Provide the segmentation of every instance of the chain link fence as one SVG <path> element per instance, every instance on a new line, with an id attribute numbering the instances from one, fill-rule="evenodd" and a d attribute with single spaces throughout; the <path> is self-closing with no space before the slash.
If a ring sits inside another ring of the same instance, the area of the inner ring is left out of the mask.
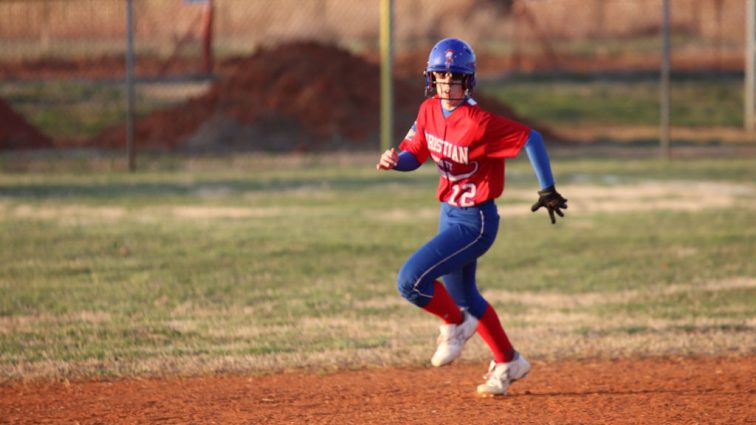
<path id="1" fill-rule="evenodd" d="M 379 0 L 134 0 L 135 67 L 138 122 L 156 121 L 155 113 L 213 97 L 214 109 L 187 114 L 195 119 L 222 120 L 213 113 L 223 104 L 221 82 L 235 78 L 243 92 L 243 66 L 255 71 L 254 57 L 267 59 L 271 69 L 278 65 L 262 52 L 282 54 L 294 42 L 302 61 L 333 61 L 327 56 L 309 57 L 307 51 L 322 45 L 335 46 L 353 56 L 342 72 L 351 73 L 356 60 L 375 67 L 378 60 Z M 406 87 L 417 104 L 422 94 L 420 75 L 430 47 L 441 38 L 452 36 L 466 39 L 477 49 L 480 79 L 494 82 L 509 78 L 527 89 L 537 75 L 558 79 L 578 76 L 645 75 L 653 85 L 661 59 L 661 1 L 653 0 L 394 0 L 395 75 L 415 83 Z M 125 65 L 127 2 L 123 0 L 6 0 L 0 3 L 0 114 L 6 133 L 11 121 L 23 120 L 40 134 L 32 141 L 1 139 L 0 149 L 39 146 L 117 146 L 126 112 Z M 737 85 L 744 66 L 745 5 L 742 0 L 672 0 L 672 70 L 679 75 L 712 75 L 726 87 Z M 302 86 L 282 91 L 280 100 L 260 99 L 273 113 L 297 118 L 290 107 L 282 103 Z M 136 136 L 138 145 L 149 130 L 138 126 Z M 363 107 L 348 97 L 325 102 L 352 102 L 351 108 Z M 240 133 L 249 138 L 260 132 L 249 128 Z M 741 123 L 729 121 L 717 126 L 736 127 Z M 195 128 L 192 134 L 207 134 L 209 129 Z M 174 122 L 180 112 L 165 115 Z M 277 74 L 258 73 L 271 80 Z M 497 86 L 481 84 L 481 91 Z M 231 131 L 227 122 L 220 133 Z M 296 137 L 308 137 L 304 131 Z"/>

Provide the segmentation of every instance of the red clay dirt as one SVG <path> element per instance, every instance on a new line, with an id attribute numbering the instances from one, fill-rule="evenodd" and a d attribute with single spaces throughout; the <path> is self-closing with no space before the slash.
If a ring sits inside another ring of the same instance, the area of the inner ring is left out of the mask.
<path id="1" fill-rule="evenodd" d="M 466 363 L 440 368 L 382 368 L 321 374 L 304 371 L 258 376 L 217 376 L 159 379 L 130 379 L 100 382 L 17 383 L 0 387 L 0 423 L 29 424 L 36 423 L 296 423 L 402 423 L 440 424 L 449 423 L 480 424 L 502 423 L 511 424 L 685 424 L 689 423 L 728 424 L 754 423 L 756 419 L 756 356 L 739 357 L 688 357 L 603 360 L 568 360 L 556 363 L 536 362 L 528 378 L 514 384 L 507 397 L 479 398 L 474 391 L 487 365 Z"/>
<path id="2" fill-rule="evenodd" d="M 51 57 L 35 59 L 9 60 L 0 61 L 0 80 L 7 81 L 25 81 L 67 79 L 74 79 L 109 80 L 124 79 L 126 74 L 126 62 L 123 55 L 103 55 L 94 57 L 64 58 Z M 173 58 L 169 61 L 156 57 L 139 55 L 134 64 L 134 74 L 140 78 L 162 78 L 180 76 L 200 76 L 204 74 L 200 61 L 196 59 Z M 218 67 L 220 72 L 224 67 L 221 61 Z"/>
<path id="3" fill-rule="evenodd" d="M 39 148 L 47 148 L 52 147 L 52 140 L 30 124 L 6 102 L 0 99 L 0 150 L 8 149 Z"/>

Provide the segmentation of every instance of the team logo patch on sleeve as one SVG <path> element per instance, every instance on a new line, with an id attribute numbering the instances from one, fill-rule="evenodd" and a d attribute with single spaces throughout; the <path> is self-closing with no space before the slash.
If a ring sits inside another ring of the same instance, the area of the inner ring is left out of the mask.
<path id="1" fill-rule="evenodd" d="M 408 132 L 405 137 L 406 140 L 413 140 L 414 137 L 416 133 L 416 126 L 414 123 L 413 125 Z"/>

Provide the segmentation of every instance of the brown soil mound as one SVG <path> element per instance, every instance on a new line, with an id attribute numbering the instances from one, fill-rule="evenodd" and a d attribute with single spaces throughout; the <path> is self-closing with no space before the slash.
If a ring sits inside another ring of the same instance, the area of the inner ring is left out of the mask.
<path id="1" fill-rule="evenodd" d="M 66 58 L 49 57 L 45 58 L 4 61 L 0 62 L 0 79 L 8 81 L 67 79 L 99 79 L 108 80 L 123 79 L 126 74 L 126 67 L 123 55 L 101 55 L 96 57 Z M 172 58 L 168 61 L 160 58 L 141 54 L 135 58 L 134 72 L 137 77 L 144 78 L 158 78 L 172 76 L 199 76 L 203 74 L 202 65 L 198 59 Z M 222 61 L 217 68 L 223 69 Z"/>
<path id="2" fill-rule="evenodd" d="M 52 147 L 52 143 L 51 139 L 43 134 L 29 123 L 6 102 L 0 99 L 0 150 L 15 149 L 42 148 L 47 148 Z"/>
<path id="3" fill-rule="evenodd" d="M 754 402 L 756 398 L 755 357 L 639 358 L 608 360 L 569 360 L 556 363 L 535 363 L 528 377 L 512 385 L 509 396 L 498 398 L 479 398 L 474 395 L 486 364 L 459 364 L 448 367 L 409 369 L 385 368 L 325 374 L 299 372 L 261 376 L 210 376 L 193 378 L 151 379 L 134 379 L 104 382 L 20 383 L 0 387 L 0 422 L 17 424 L 64 423 L 219 423 L 227 424 L 274 423 L 436 424 L 453 423 L 476 424 L 686 424 L 690 423 L 725 424 L 751 423 L 755 417 Z"/>
<path id="4" fill-rule="evenodd" d="M 239 60 L 228 75 L 214 84 L 207 94 L 171 108 L 154 112 L 137 120 L 135 139 L 137 145 L 196 151 L 227 149 L 282 151 L 318 151 L 334 149 L 361 150 L 378 146 L 379 120 L 379 66 L 338 48 L 311 42 L 300 42 L 257 51 L 250 57 Z M 401 138 L 413 121 L 422 98 L 422 82 L 419 78 L 413 83 L 395 79 L 395 105 L 396 139 Z M 92 145 L 107 147 L 122 146 L 125 142 L 125 126 L 121 125 L 106 130 L 92 141 Z M 517 119 L 511 109 L 491 99 L 475 95 L 481 105 L 494 112 Z"/>

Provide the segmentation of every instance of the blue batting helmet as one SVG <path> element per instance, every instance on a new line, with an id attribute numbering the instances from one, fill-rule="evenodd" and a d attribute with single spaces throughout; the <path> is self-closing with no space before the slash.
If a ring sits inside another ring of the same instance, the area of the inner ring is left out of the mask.
<path id="1" fill-rule="evenodd" d="M 426 94 L 432 96 L 435 84 L 432 72 L 448 72 L 464 74 L 463 86 L 469 96 L 475 85 L 476 59 L 475 53 L 470 45 L 461 39 L 453 38 L 447 38 L 438 42 L 431 50 L 424 75 L 426 83 Z"/>

